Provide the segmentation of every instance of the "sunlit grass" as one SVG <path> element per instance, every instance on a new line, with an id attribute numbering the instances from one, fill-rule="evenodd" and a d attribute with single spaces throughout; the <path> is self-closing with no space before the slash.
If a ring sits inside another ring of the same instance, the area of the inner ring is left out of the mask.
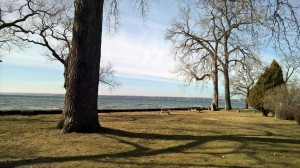
<path id="1" fill-rule="evenodd" d="M 171 111 L 171 115 L 161 115 L 157 112 L 112 113 L 99 115 L 101 126 L 106 128 L 106 132 L 97 134 L 80 134 L 76 133 L 64 134 L 55 128 L 60 115 L 13 116 L 0 116 L 0 167 L 125 167 L 296 167 L 300 165 L 300 128 L 295 121 L 286 121 L 276 120 L 271 117 L 262 117 L 260 113 L 248 112 L 237 113 L 237 111 L 229 112 L 224 111 L 218 112 L 205 111 L 201 113 L 186 111 Z"/>

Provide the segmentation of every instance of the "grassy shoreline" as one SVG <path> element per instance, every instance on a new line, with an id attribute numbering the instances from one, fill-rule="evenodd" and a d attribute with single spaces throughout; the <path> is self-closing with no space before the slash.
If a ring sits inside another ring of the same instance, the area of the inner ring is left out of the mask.
<path id="1" fill-rule="evenodd" d="M 188 111 L 171 111 L 171 115 L 159 115 L 159 112 L 131 112 L 103 113 L 99 114 L 101 126 L 106 128 L 107 132 L 99 134 L 80 134 L 76 133 L 64 134 L 54 128 L 61 115 L 7 116 L 0 116 L 0 167 L 297 167 L 300 163 L 300 130 L 295 121 L 286 121 L 276 120 L 271 117 L 262 117 L 260 113 L 240 112 L 236 111 L 229 112 L 223 111 L 216 112 L 204 111 L 200 113 Z"/>

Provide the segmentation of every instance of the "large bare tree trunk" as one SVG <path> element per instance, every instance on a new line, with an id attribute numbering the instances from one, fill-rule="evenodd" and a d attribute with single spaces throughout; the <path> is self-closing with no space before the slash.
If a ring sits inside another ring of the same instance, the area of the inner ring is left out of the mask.
<path id="1" fill-rule="evenodd" d="M 73 132 L 81 132 L 85 133 L 96 132 L 101 129 L 98 118 L 97 107 L 99 76 L 99 70 L 101 54 L 101 40 L 102 28 L 103 6 L 104 0 L 75 0 L 75 15 L 73 29 L 73 35 L 71 53 L 68 61 L 67 72 L 65 103 L 62 118 L 57 127 L 61 128 L 64 133 Z"/>
<path id="2" fill-rule="evenodd" d="M 248 109 L 249 107 L 247 100 L 245 100 L 245 102 L 244 109 Z"/>
<path id="3" fill-rule="evenodd" d="M 247 109 L 249 108 L 249 106 L 247 98 L 249 97 L 250 87 L 248 87 L 247 90 L 246 95 L 245 104 L 244 108 Z"/>
<path id="4" fill-rule="evenodd" d="M 218 68 L 217 61 L 218 60 L 214 60 L 214 64 L 213 79 L 213 95 L 212 99 L 211 110 L 214 111 L 218 110 L 218 105 L 219 105 L 218 101 L 219 97 L 218 88 L 218 71 L 217 66 Z"/>
<path id="5" fill-rule="evenodd" d="M 224 68 L 224 81 L 225 85 L 224 83 L 225 89 L 224 87 L 225 91 L 225 110 L 231 110 L 232 108 L 231 104 L 230 89 L 229 73 L 227 66 L 228 68 L 228 63 L 226 68 Z"/>
<path id="6" fill-rule="evenodd" d="M 224 81 L 225 98 L 225 110 L 232 110 L 231 101 L 230 92 L 230 88 L 229 71 L 229 52 L 228 43 L 229 35 L 225 33 L 224 36 L 224 61 L 223 65 Z"/>

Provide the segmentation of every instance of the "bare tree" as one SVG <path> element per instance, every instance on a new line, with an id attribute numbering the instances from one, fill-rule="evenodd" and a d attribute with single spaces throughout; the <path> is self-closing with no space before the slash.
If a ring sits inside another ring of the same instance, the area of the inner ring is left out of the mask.
<path id="1" fill-rule="evenodd" d="M 10 31 L 11 29 L 23 31 L 26 31 L 23 26 L 26 21 L 42 12 L 49 11 L 48 13 L 51 14 L 51 9 L 53 9 L 53 6 L 48 6 L 48 8 L 40 7 L 40 2 L 38 1 L 34 1 L 34 2 L 30 0 L 23 1 L 21 4 L 19 1 L 13 0 L 11 1 L 1 1 L 0 4 L 0 52 L 11 50 L 12 46 L 15 46 L 20 47 L 24 44 L 16 38 L 15 37 Z"/>
<path id="2" fill-rule="evenodd" d="M 121 86 L 121 83 L 117 81 L 113 78 L 116 78 L 114 77 L 115 71 L 113 68 L 112 64 L 110 63 L 109 63 L 106 65 L 101 67 L 100 69 L 99 80 L 100 84 L 102 84 L 108 86 L 110 90 L 115 89 L 117 87 Z"/>
<path id="3" fill-rule="evenodd" d="M 218 79 L 218 70 L 223 72 L 225 89 L 225 109 L 230 110 L 231 106 L 230 86 L 229 75 L 230 66 L 239 63 L 243 64 L 244 60 L 248 59 L 252 59 L 253 51 L 256 46 L 256 40 L 252 33 L 256 31 L 250 26 L 258 21 L 253 19 L 254 15 L 251 15 L 251 7 L 249 7 L 247 3 L 241 2 L 207 0 L 189 1 L 189 4 L 185 4 L 188 8 L 181 13 L 181 17 L 173 22 L 171 29 L 168 29 L 167 38 L 173 40 L 173 50 L 175 50 L 175 56 L 179 53 L 189 58 L 182 62 L 183 58 L 178 61 L 190 66 L 182 66 L 188 68 L 183 71 L 193 72 L 191 73 L 195 75 L 195 71 L 191 71 L 188 69 L 197 70 L 201 70 L 199 79 L 204 79 L 212 74 L 216 75 L 213 79 Z M 197 62 L 198 63 L 188 62 L 196 59 L 191 59 L 195 54 L 198 55 Z M 218 80 L 214 80 L 214 92 L 217 91 L 218 84 Z M 210 60 L 210 64 L 205 61 L 202 60 Z M 208 72 L 214 72 L 209 74 L 202 72 Z M 189 7 L 192 3 L 193 8 Z M 191 66 L 195 66 L 192 69 Z"/>
<path id="4" fill-rule="evenodd" d="M 15 12 L 21 16 L 26 16 L 22 11 L 27 7 L 29 11 L 36 8 L 34 15 L 31 20 L 23 24 L 17 22 L 16 26 L 11 26 L 8 32 L 19 40 L 34 43 L 45 47 L 50 51 L 48 55 L 64 64 L 65 68 L 64 72 L 66 93 L 63 113 L 62 118 L 57 126 L 65 132 L 94 132 L 100 130 L 100 126 L 97 113 L 98 86 L 100 81 L 100 73 L 109 75 L 113 72 L 110 66 L 100 68 L 101 48 L 102 27 L 104 0 L 98 1 L 84 0 L 75 0 L 73 11 L 66 11 L 65 5 L 70 1 L 60 1 L 63 3 L 50 3 L 52 0 L 46 1 L 41 0 L 33 1 L 28 0 Z M 115 10 L 115 12 L 109 12 L 108 18 L 114 17 L 112 24 L 118 25 L 119 12 L 118 4 L 119 0 L 106 0 L 107 4 L 112 4 L 110 9 Z M 148 0 L 137 0 L 142 5 L 141 10 L 145 14 L 145 9 L 149 2 Z M 17 6 L 19 4 L 11 1 L 7 1 Z M 108 84 L 113 84 L 112 81 L 105 82 Z M 74 20 L 70 17 L 73 13 Z M 101 80 L 102 84 L 105 81 Z M 57 47 L 60 49 L 57 51 Z"/>
<path id="5" fill-rule="evenodd" d="M 102 30 L 103 10 L 104 0 L 95 1 L 93 0 L 77 0 L 74 2 L 75 6 L 75 14 L 73 28 L 73 32 L 71 50 L 68 60 L 68 67 L 66 71 L 68 76 L 64 108 L 62 118 L 57 127 L 62 128 L 63 132 L 96 132 L 101 130 L 98 118 L 97 107 L 100 62 L 101 56 L 101 44 Z"/>
<path id="6" fill-rule="evenodd" d="M 300 5 L 298 1 L 278 0 L 274 1 L 268 0 L 259 0 L 259 5 L 264 6 L 268 11 L 267 16 L 260 24 L 267 29 L 268 44 L 272 46 L 281 60 L 281 64 L 284 71 L 285 81 L 289 82 L 293 76 L 298 72 L 300 65 L 300 42 L 299 44 L 300 36 L 300 26 L 299 22 L 300 16 Z"/>
<path id="7" fill-rule="evenodd" d="M 42 11 L 37 15 L 29 19 L 25 24 L 21 25 L 23 29 L 10 29 L 11 33 L 17 39 L 27 43 L 32 43 L 44 47 L 48 50 L 45 55 L 51 60 L 57 60 L 64 65 L 66 71 L 68 64 L 68 60 L 69 52 L 71 48 L 71 44 L 73 21 L 73 16 L 71 3 L 68 3 L 68 1 L 62 1 L 58 6 L 56 1 L 49 1 L 46 3 L 40 5 L 44 7 L 52 6 L 54 13 L 50 14 L 46 11 Z M 65 81 L 67 80 L 65 71 Z"/>
<path id="8" fill-rule="evenodd" d="M 28 22 L 22 24 L 18 24 L 18 27 L 10 27 L 8 32 L 22 41 L 34 43 L 46 47 L 50 51 L 50 55 L 62 63 L 65 68 L 65 85 L 66 91 L 65 102 L 62 119 L 59 123 L 59 127 L 65 132 L 94 132 L 100 130 L 100 125 L 98 120 L 97 105 L 99 77 L 102 25 L 103 1 L 83 1 L 79 0 L 74 2 L 75 8 L 75 15 L 74 20 L 68 19 L 68 12 L 65 12 L 65 8 L 64 3 L 49 3 L 55 1 L 35 1 L 33 2 L 28 0 L 20 9 L 27 6 L 30 11 L 35 6 L 45 10 L 38 10 L 36 15 L 32 16 Z M 55 51 L 56 43 L 59 47 L 59 52 Z M 22 15 L 22 9 L 19 15 Z M 66 18 L 62 16 L 67 15 Z"/>
<path id="9" fill-rule="evenodd" d="M 120 11 L 120 0 L 105 0 L 104 3 L 104 9 L 106 17 L 106 24 L 105 28 L 107 29 L 107 33 L 111 35 L 114 35 L 118 30 L 120 26 L 120 20 L 121 16 Z M 132 3 L 134 7 L 138 9 L 143 20 L 145 20 L 147 16 L 147 13 L 150 7 L 150 3 L 155 0 L 134 0 L 129 2 Z"/>
<path id="10" fill-rule="evenodd" d="M 218 110 L 218 63 L 217 61 L 219 45 L 221 37 L 217 33 L 215 28 L 211 30 L 210 34 L 197 29 L 192 29 L 192 27 L 199 27 L 200 25 L 196 22 L 191 21 L 191 8 L 188 6 L 181 8 L 181 13 L 179 19 L 174 19 L 172 23 L 171 28 L 167 30 L 166 39 L 172 41 L 173 45 L 172 49 L 172 53 L 177 64 L 175 72 L 180 76 L 184 76 L 186 80 L 189 84 L 193 80 L 199 81 L 203 81 L 211 79 L 213 80 L 212 110 Z M 203 20 L 203 22 L 207 22 L 209 20 Z"/>
<path id="11" fill-rule="evenodd" d="M 71 46 L 73 22 L 74 17 L 73 15 L 74 9 L 73 4 L 68 1 L 62 1 L 59 6 L 55 6 L 56 14 L 48 15 L 47 13 L 41 14 L 29 19 L 28 26 L 27 30 L 13 29 L 13 33 L 15 37 L 24 42 L 31 43 L 44 47 L 48 50 L 45 54 L 50 60 L 54 60 L 58 61 L 63 64 L 65 70 L 64 74 L 65 80 L 64 87 L 66 88 L 68 77 L 66 70 L 68 66 L 68 58 L 71 50 Z M 101 84 L 108 85 L 111 90 L 121 85 L 113 78 L 115 72 L 112 65 L 109 63 L 108 65 L 104 65 L 100 70 L 100 74 L 99 79 Z M 47 1 L 49 2 L 56 3 L 55 1 Z"/>
<path id="12" fill-rule="evenodd" d="M 186 17 L 182 17 L 176 20 L 182 20 L 182 22 L 172 23 L 172 29 L 168 30 L 168 35 L 170 31 L 183 35 L 179 39 L 178 37 L 171 39 L 182 45 L 173 45 L 178 52 L 187 53 L 183 50 L 188 44 L 196 49 L 200 42 L 210 43 L 210 47 L 218 44 L 216 57 L 218 61 L 218 69 L 223 72 L 224 76 L 225 94 L 225 109 L 231 109 L 230 92 L 230 67 L 244 62 L 249 59 L 253 59 L 254 51 L 259 50 L 260 46 L 266 46 L 271 45 L 279 52 L 284 53 L 285 59 L 287 63 L 287 72 L 286 79 L 288 80 L 299 66 L 299 59 L 298 55 L 299 47 L 300 28 L 298 23 L 299 17 L 299 5 L 290 3 L 288 0 L 278 0 L 274 1 L 268 0 L 256 0 L 252 1 L 242 0 L 226 0 L 222 1 L 212 0 L 191 0 L 186 3 L 193 6 L 194 12 Z M 190 66 L 181 66 L 180 71 L 186 67 L 186 72 L 190 69 L 197 70 L 203 70 L 204 64 L 194 64 L 190 61 L 188 65 L 186 61 L 182 64 Z M 195 40 L 191 43 L 185 43 L 184 36 L 196 37 L 199 41 Z M 204 48 L 205 52 L 198 50 L 193 52 L 200 55 L 204 55 L 209 52 L 210 48 Z M 191 68 L 192 65 L 202 66 L 202 68 Z M 219 42 L 214 41 L 211 37 L 216 36 Z M 177 60 L 182 62 L 182 58 Z M 191 53 L 184 55 L 192 55 Z M 180 27 L 183 25 L 184 29 Z"/>
<path id="13" fill-rule="evenodd" d="M 245 60 L 245 62 L 234 67 L 235 76 L 234 74 L 231 78 L 231 79 L 230 83 L 232 88 L 232 95 L 237 95 L 241 97 L 241 98 L 245 100 L 245 109 L 248 109 L 248 105 L 247 98 L 249 96 L 249 92 L 252 87 L 254 86 L 257 81 L 259 77 L 262 72 L 263 68 L 262 62 L 258 59 L 256 60 Z"/>
<path id="14" fill-rule="evenodd" d="M 284 73 L 284 79 L 286 83 L 294 82 L 292 81 L 295 80 L 296 76 L 296 75 L 299 71 L 300 65 L 300 55 L 295 56 L 287 55 L 283 55 L 279 57 L 281 58 L 281 59 L 280 63 L 283 69 Z"/>

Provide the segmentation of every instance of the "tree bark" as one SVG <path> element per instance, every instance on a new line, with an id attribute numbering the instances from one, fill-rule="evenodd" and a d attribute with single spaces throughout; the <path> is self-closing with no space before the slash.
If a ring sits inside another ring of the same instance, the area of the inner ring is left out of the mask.
<path id="1" fill-rule="evenodd" d="M 229 35 L 225 33 L 224 38 L 224 60 L 223 67 L 224 79 L 225 101 L 225 110 L 231 110 L 232 108 L 231 103 L 230 92 L 230 88 L 229 71 L 229 55 L 230 57 L 228 50 L 228 43 Z"/>
<path id="2" fill-rule="evenodd" d="M 214 63 L 213 67 L 214 65 L 213 78 L 213 94 L 211 107 L 211 111 L 217 111 L 218 109 L 218 104 L 219 106 L 218 101 L 219 97 L 217 96 L 219 96 L 218 89 L 218 76 L 217 61 L 216 59 L 212 62 L 214 62 L 213 65 Z"/>
<path id="3" fill-rule="evenodd" d="M 63 73 L 64 77 L 64 87 L 67 91 L 69 80 L 67 79 L 69 78 L 68 75 L 69 77 L 68 72 L 68 64 L 70 56 L 70 53 L 69 53 L 67 58 L 64 63 L 64 75 Z M 65 118 L 65 114 L 63 113 L 61 118 L 58 123 L 57 127 L 58 129 L 62 129 L 64 125 Z M 65 100 L 64 104 L 68 104 L 66 102 L 66 97 L 65 99 L 64 102 Z"/>
<path id="4" fill-rule="evenodd" d="M 97 108 L 99 77 L 99 70 L 101 54 L 101 43 L 103 11 L 103 6 L 104 0 L 77 0 L 74 2 L 75 8 L 75 15 L 73 29 L 73 35 L 71 52 L 66 69 L 67 73 L 66 89 L 65 102 L 61 121 L 58 124 L 58 128 L 61 128 L 64 133 L 75 132 L 88 133 L 93 132 L 97 132 L 101 129 L 98 117 Z"/>
<path id="5" fill-rule="evenodd" d="M 245 105 L 244 108 L 247 109 L 249 108 L 248 100 L 247 100 L 249 96 L 250 91 L 250 87 L 247 87 L 246 97 L 245 101 Z"/>
<path id="6" fill-rule="evenodd" d="M 232 110 L 231 102 L 230 93 L 230 85 L 229 76 L 228 65 L 226 65 L 228 66 L 224 68 L 224 85 L 225 89 L 224 87 L 225 91 L 225 110 Z"/>
<path id="7" fill-rule="evenodd" d="M 244 109 L 248 109 L 249 107 L 247 100 L 246 98 L 245 103 Z"/>

